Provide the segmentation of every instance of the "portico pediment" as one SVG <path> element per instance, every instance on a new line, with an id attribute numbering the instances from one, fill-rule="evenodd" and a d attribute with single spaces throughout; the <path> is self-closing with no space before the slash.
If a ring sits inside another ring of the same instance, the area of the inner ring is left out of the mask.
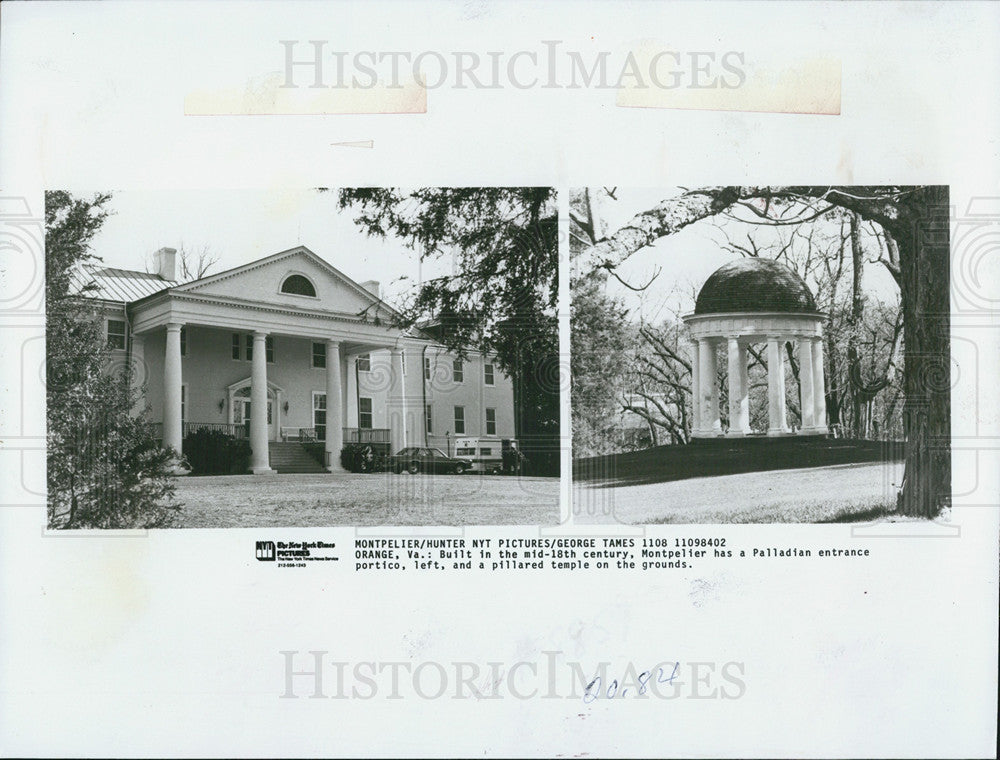
<path id="1" fill-rule="evenodd" d="M 359 314 L 364 311 L 368 319 L 389 319 L 393 311 L 377 297 L 303 246 L 299 246 L 243 266 L 205 277 L 172 289 L 173 294 L 188 294 L 202 298 L 238 299 L 288 309 L 308 311 L 325 311 L 341 314 Z"/>

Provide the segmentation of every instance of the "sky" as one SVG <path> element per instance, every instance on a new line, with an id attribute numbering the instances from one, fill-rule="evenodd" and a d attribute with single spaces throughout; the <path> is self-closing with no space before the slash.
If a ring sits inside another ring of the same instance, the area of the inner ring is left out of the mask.
<path id="1" fill-rule="evenodd" d="M 693 223 L 676 233 L 662 238 L 635 253 L 617 269 L 617 274 L 632 287 L 640 287 L 650 283 L 641 293 L 637 293 L 612 278 L 608 278 L 607 293 L 623 300 L 633 320 L 658 322 L 671 313 L 684 314 L 693 311 L 695 297 L 702 284 L 716 269 L 733 260 L 735 255 L 720 246 L 726 239 L 712 218 Z M 678 187 L 662 188 L 613 188 L 614 200 L 598 192 L 591 194 L 599 199 L 597 209 L 605 226 L 605 235 L 609 236 L 630 221 L 636 214 L 654 207 L 663 200 L 683 193 L 685 189 Z M 898 287 L 881 265 L 865 264 L 865 291 L 878 298 L 891 301 L 898 298 Z M 769 230 L 758 225 L 731 222 L 726 224 L 730 235 L 745 242 L 747 232 L 758 236 L 758 241 L 766 241 Z"/>
<path id="2" fill-rule="evenodd" d="M 144 271 L 150 254 L 164 246 L 198 252 L 205 248 L 220 260 L 208 272 L 217 273 L 302 244 L 355 281 L 378 280 L 382 285 L 384 299 L 391 303 L 421 278 L 449 272 L 451 265 L 450 257 L 420 265 L 416 252 L 405 247 L 398 239 L 371 238 L 354 223 L 351 210 L 337 210 L 337 193 L 312 190 L 200 190 L 170 191 L 113 191 L 109 208 L 114 211 L 92 241 L 92 251 L 108 266 Z M 89 193 L 74 191 L 74 195 L 83 196 Z"/>

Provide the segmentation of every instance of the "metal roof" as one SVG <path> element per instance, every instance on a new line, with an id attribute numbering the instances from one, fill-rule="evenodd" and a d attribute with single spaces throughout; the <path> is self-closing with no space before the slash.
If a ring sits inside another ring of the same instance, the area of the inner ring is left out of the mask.
<path id="1" fill-rule="evenodd" d="M 76 270 L 72 279 L 71 290 L 90 298 L 122 302 L 131 302 L 177 285 L 177 281 L 166 280 L 157 274 L 86 264 Z M 89 289 L 83 293 L 83 287 L 90 285 Z"/>

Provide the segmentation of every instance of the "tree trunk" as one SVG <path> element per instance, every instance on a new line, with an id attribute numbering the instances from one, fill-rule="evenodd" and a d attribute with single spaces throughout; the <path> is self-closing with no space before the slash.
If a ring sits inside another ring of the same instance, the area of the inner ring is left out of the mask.
<path id="1" fill-rule="evenodd" d="M 899 511 L 904 515 L 934 517 L 950 500 L 951 483 L 950 424 L 950 322 L 949 195 L 947 187 L 932 187 L 925 190 L 919 212 L 911 215 L 912 223 L 893 232 L 900 249 L 901 283 L 905 349 L 904 356 L 904 430 L 906 435 L 904 484 L 899 500 Z"/>
<path id="2" fill-rule="evenodd" d="M 848 321 L 848 335 L 847 358 L 849 370 L 860 372 L 860 362 L 856 343 L 858 331 L 863 318 L 864 299 L 863 292 L 863 258 L 860 237 L 860 218 L 856 212 L 850 212 L 850 231 L 852 267 L 852 293 L 851 312 Z M 852 437 L 863 439 L 868 438 L 868 432 L 864 423 L 862 406 L 864 401 L 861 390 L 856 382 L 849 382 L 848 386 L 851 397 L 852 425 Z"/>

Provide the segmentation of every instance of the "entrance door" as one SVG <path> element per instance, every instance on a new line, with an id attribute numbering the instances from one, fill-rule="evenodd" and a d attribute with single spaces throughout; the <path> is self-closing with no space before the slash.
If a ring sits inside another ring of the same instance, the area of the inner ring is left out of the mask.
<path id="1" fill-rule="evenodd" d="M 250 393 L 249 387 L 237 392 L 233 399 L 233 424 L 243 424 L 249 433 L 249 422 L 251 418 L 252 410 L 252 404 L 249 397 Z M 273 399 L 269 391 L 267 402 L 268 440 L 277 440 L 276 436 L 275 423 L 273 411 Z"/>

